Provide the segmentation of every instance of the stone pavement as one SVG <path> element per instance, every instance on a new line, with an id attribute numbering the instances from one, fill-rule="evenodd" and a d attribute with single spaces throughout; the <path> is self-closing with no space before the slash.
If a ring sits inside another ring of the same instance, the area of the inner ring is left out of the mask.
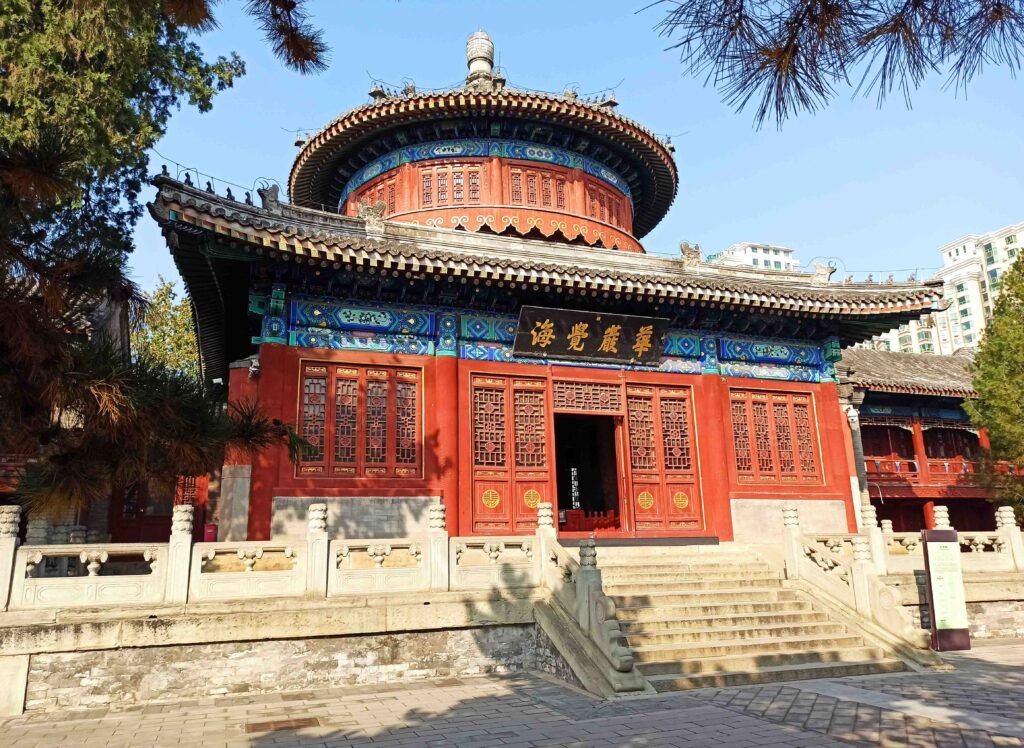
<path id="1" fill-rule="evenodd" d="M 730 748 L 872 745 L 895 746 L 960 746 L 1024 745 L 1024 643 L 954 655 L 957 672 L 871 676 L 760 687 L 700 690 L 604 703 L 535 675 L 470 679 L 212 699 L 127 710 L 28 715 L 0 722 L 0 745 L 21 748 L 73 746 L 186 746 L 276 748 L 291 746 L 411 748 L 418 746 L 490 747 L 591 746 L 719 746 Z"/>

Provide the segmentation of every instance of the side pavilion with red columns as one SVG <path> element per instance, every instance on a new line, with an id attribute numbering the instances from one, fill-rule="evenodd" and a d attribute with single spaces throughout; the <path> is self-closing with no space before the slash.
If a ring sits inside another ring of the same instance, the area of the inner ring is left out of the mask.
<path id="1" fill-rule="evenodd" d="M 474 34 L 468 46 L 469 75 L 463 88 L 445 92 L 371 91 L 372 103 L 346 113 L 305 144 L 289 178 L 291 205 L 280 200 L 276 186 L 260 190 L 261 207 L 162 175 L 150 212 L 160 225 L 195 307 L 204 377 L 227 382 L 230 400 L 256 398 L 268 415 L 294 424 L 309 444 L 296 465 L 278 448 L 224 467 L 219 512 L 222 537 L 259 539 L 301 531 L 306 505 L 327 501 L 332 533 L 349 537 L 402 537 L 426 528 L 428 504 L 439 499 L 447 506 L 450 534 L 514 535 L 534 532 L 538 504 L 552 502 L 561 535 L 636 538 L 764 539 L 781 530 L 783 504 L 798 501 L 809 530 L 843 532 L 854 527 L 853 464 L 834 374 L 841 348 L 928 312 L 942 292 L 930 284 L 830 284 L 830 272 L 788 273 L 710 266 L 687 244 L 677 258 L 647 255 L 639 241 L 665 214 L 676 192 L 677 170 L 669 145 L 615 111 L 615 103 L 508 89 L 491 64 L 493 49 L 485 35 Z"/>

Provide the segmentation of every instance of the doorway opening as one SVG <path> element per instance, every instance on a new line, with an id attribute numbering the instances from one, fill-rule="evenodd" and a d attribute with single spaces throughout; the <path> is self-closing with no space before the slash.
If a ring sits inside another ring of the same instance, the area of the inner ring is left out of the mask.
<path id="1" fill-rule="evenodd" d="M 615 417 L 567 414 L 555 414 L 554 418 L 559 516 L 559 530 L 573 532 L 582 532 L 598 530 L 617 530 L 621 526 Z"/>

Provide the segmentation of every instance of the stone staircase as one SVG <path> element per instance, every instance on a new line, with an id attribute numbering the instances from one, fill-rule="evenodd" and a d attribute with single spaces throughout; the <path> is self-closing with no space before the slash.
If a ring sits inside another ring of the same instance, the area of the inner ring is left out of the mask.
<path id="1" fill-rule="evenodd" d="M 727 686 L 902 671 L 905 664 L 882 648 L 870 645 L 797 591 L 784 587 L 782 576 L 748 548 L 727 544 L 718 546 L 658 546 L 600 547 L 599 560 L 605 593 L 617 603 L 616 617 L 639 668 L 658 692 L 695 688 Z"/>

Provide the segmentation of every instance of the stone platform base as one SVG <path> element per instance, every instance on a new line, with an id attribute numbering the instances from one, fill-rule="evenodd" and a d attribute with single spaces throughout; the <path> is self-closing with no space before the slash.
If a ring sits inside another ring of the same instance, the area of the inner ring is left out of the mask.
<path id="1" fill-rule="evenodd" d="M 390 684 L 421 680 L 541 670 L 562 674 L 569 669 L 560 664 L 560 657 L 534 625 L 499 625 L 467 629 L 380 635 L 201 644 L 32 655 L 30 659 L 24 708 L 28 712 L 165 703 L 227 695 L 256 694 L 355 685 Z"/>
<path id="2" fill-rule="evenodd" d="M 103 707 L 116 708 L 242 694 L 254 694 L 530 671 L 542 671 L 579 686 L 568 664 L 533 620 L 534 595 L 524 591 L 520 595 L 475 593 L 389 596 L 371 603 L 367 598 L 313 604 L 295 600 L 138 609 L 129 617 L 112 615 L 109 611 L 48 611 L 8 614 L 10 625 L 0 626 L 0 715 Z"/>

